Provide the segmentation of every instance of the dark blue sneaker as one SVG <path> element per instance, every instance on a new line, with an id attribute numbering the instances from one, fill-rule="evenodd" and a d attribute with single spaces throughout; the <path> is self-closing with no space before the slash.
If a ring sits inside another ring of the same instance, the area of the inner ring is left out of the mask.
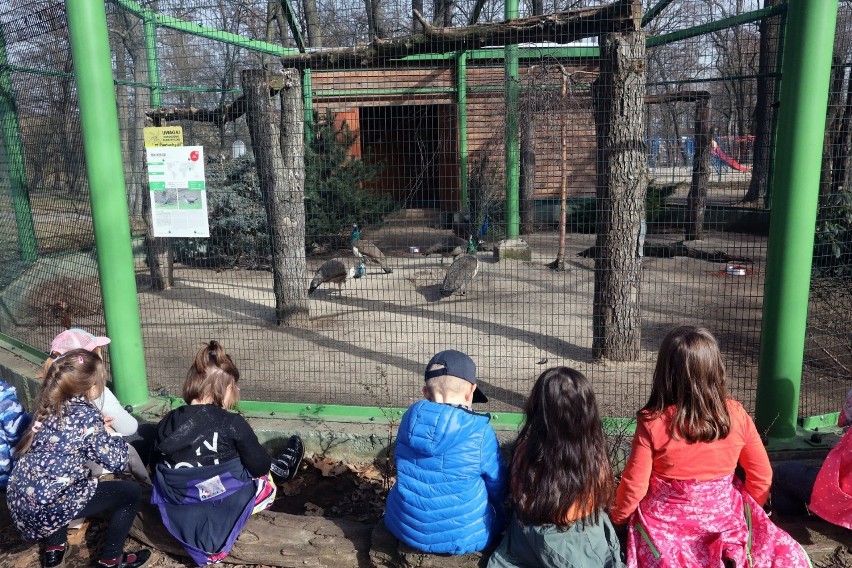
<path id="1" fill-rule="evenodd" d="M 300 464 L 305 452 L 301 438 L 293 434 L 289 439 L 284 449 L 278 457 L 272 461 L 270 470 L 277 483 L 281 483 L 292 480 L 298 473 Z"/>

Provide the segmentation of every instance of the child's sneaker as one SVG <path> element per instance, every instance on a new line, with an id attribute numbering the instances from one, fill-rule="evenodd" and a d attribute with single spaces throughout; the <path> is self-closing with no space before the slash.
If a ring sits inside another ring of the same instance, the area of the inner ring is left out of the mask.
<path id="1" fill-rule="evenodd" d="M 271 471 L 277 482 L 281 483 L 292 480 L 298 472 L 299 466 L 304 455 L 304 447 L 301 439 L 297 436 L 293 435 L 289 439 L 283 451 L 276 459 L 272 460 Z"/>
<path id="2" fill-rule="evenodd" d="M 61 568 L 65 566 L 64 556 L 68 548 L 68 542 L 59 546 L 46 546 L 44 552 L 41 564 L 42 568 Z"/>
<path id="3" fill-rule="evenodd" d="M 135 553 L 123 553 L 121 557 L 115 559 L 107 560 L 101 559 L 95 564 L 96 568 L 139 568 L 145 565 L 151 557 L 151 551 L 147 549 L 141 549 Z"/>

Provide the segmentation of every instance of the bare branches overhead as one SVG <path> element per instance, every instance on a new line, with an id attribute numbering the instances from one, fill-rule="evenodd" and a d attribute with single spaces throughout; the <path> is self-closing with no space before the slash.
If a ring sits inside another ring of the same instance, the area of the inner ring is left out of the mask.
<path id="1" fill-rule="evenodd" d="M 572 10 L 502 22 L 478 24 L 464 27 L 440 28 L 432 26 L 417 12 L 415 16 L 423 29 L 422 33 L 391 39 L 376 38 L 368 45 L 346 48 L 337 48 L 283 57 L 281 61 L 284 68 L 336 68 L 368 67 L 383 64 L 386 59 L 426 53 L 444 53 L 458 50 L 505 46 L 510 44 L 551 42 L 565 44 L 615 31 L 639 29 L 641 18 L 641 0 L 618 0 L 603 7 Z"/>

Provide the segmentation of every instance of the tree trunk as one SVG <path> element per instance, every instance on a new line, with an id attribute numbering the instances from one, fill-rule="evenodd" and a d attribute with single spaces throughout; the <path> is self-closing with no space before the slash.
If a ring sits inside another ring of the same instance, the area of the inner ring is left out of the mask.
<path id="1" fill-rule="evenodd" d="M 568 160 L 567 143 L 567 124 L 568 118 L 567 114 L 568 108 L 566 103 L 567 97 L 568 77 L 566 71 L 562 68 L 562 86 L 561 90 L 562 110 L 560 120 L 561 124 L 560 141 L 561 148 L 560 183 L 560 210 L 559 233 L 559 245 L 556 259 L 551 263 L 547 265 L 557 271 L 565 271 L 565 253 L 567 222 L 567 164 Z"/>
<path id="2" fill-rule="evenodd" d="M 446 28 L 452 26 L 453 8 L 454 7 L 453 0 L 434 0 L 433 5 L 433 19 L 432 21 L 433 25 Z"/>
<path id="3" fill-rule="evenodd" d="M 536 123 L 534 111 L 528 110 L 522 116 L 520 128 L 520 234 L 530 234 L 534 232 L 535 179 L 536 169 Z"/>
<path id="4" fill-rule="evenodd" d="M 123 82 L 127 80 L 127 72 L 125 56 L 125 50 L 121 34 L 127 31 L 120 29 L 110 34 L 111 50 L 115 57 L 115 77 L 118 81 L 115 86 L 119 128 L 123 135 L 120 138 L 125 175 L 125 181 L 128 192 L 127 199 L 129 215 L 138 216 L 141 210 L 140 196 L 129 175 L 135 165 L 131 162 L 130 141 L 129 99 L 127 86 Z M 109 22 L 117 27 L 121 26 L 122 18 L 114 18 Z"/>
<path id="5" fill-rule="evenodd" d="M 168 247 L 166 239 L 154 237 L 150 197 L 150 193 L 146 191 L 147 181 L 143 180 L 144 172 L 141 165 L 145 163 L 145 151 L 143 139 L 143 129 L 146 123 L 145 109 L 149 106 L 148 92 L 144 92 L 142 88 L 136 87 L 132 111 L 132 125 L 127 136 L 130 140 L 131 161 L 138 165 L 130 170 L 130 192 L 139 192 L 141 199 L 141 213 L 146 226 L 145 246 L 146 260 L 151 280 L 152 290 L 164 290 L 173 286 L 173 274 L 167 252 Z M 133 62 L 133 77 L 136 84 L 147 84 L 149 79 L 147 55 L 144 44 L 138 34 L 132 33 L 132 25 L 128 21 L 125 48 Z M 155 121 L 155 126 L 160 126 L 165 123 Z"/>
<path id="6" fill-rule="evenodd" d="M 365 9 L 367 17 L 369 39 L 373 40 L 375 38 L 382 38 L 387 35 L 387 31 L 381 7 L 381 0 L 364 0 Z"/>
<path id="7" fill-rule="evenodd" d="M 777 102 L 777 79 L 774 75 L 778 70 L 778 54 L 782 15 L 762 19 L 759 26 L 760 36 L 760 48 L 755 110 L 754 114 L 755 134 L 751 180 L 744 201 L 754 203 L 762 199 L 768 204 L 771 168 L 774 122 L 774 109 Z M 768 7 L 780 4 L 782 0 L 764 0 L 764 6 Z"/>
<path id="8" fill-rule="evenodd" d="M 264 69 L 242 70 L 241 76 L 242 88 L 246 96 L 246 119 L 250 134 L 260 186 L 269 228 L 273 273 L 273 288 L 277 324 L 298 325 L 306 323 L 309 313 L 305 284 L 307 280 L 304 234 L 304 119 L 301 98 L 301 83 L 299 73 L 293 69 L 285 70 L 280 109 L 275 106 L 276 98 L 270 98 L 269 74 Z"/>
<path id="9" fill-rule="evenodd" d="M 620 361 L 638 360 L 641 335 L 639 302 L 640 296 L 641 259 L 637 252 L 644 217 L 648 176 L 644 145 L 645 49 L 645 34 L 637 28 L 623 33 L 612 33 L 601 37 L 600 75 L 593 85 L 593 99 L 597 144 L 597 196 L 598 208 L 593 315 L 593 336 L 592 351 L 594 357 Z"/>
<path id="10" fill-rule="evenodd" d="M 695 103 L 695 149 L 691 184 L 688 198 L 689 218 L 686 233 L 686 240 L 700 240 L 702 236 L 708 184 L 711 167 L 710 153 L 711 149 L 711 105 L 709 97 L 698 99 Z"/>
<path id="11" fill-rule="evenodd" d="M 416 17 L 412 16 L 412 34 L 416 34 L 423 33 L 424 29 L 422 24 Z M 422 14 L 424 10 L 423 7 L 423 0 L 412 0 L 412 14 L 417 13 Z"/>
<path id="12" fill-rule="evenodd" d="M 307 41 L 309 47 L 316 48 L 322 47 L 322 40 L 319 22 L 318 10 L 317 9 L 316 0 L 303 0 L 303 7 L 306 24 L 308 38 Z"/>
<path id="13" fill-rule="evenodd" d="M 289 29 L 282 8 L 280 0 L 268 0 L 266 20 L 265 41 L 269 43 L 276 43 L 276 36 L 275 31 L 278 30 L 278 37 L 280 45 L 286 46 L 289 35 Z M 268 68 L 274 57 L 270 54 L 262 54 L 261 60 L 264 67 Z"/>

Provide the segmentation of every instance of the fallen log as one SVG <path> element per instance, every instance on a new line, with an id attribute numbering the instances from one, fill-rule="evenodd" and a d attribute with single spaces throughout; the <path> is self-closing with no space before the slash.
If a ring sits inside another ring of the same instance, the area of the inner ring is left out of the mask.
<path id="1" fill-rule="evenodd" d="M 369 555 L 373 525 L 340 519 L 291 515 L 283 513 L 265 511 L 251 517 L 224 563 L 272 566 L 286 568 L 349 568 L 370 566 Z M 150 547 L 175 556 L 188 557 L 181 545 L 166 529 L 156 508 L 145 497 L 131 529 L 130 536 Z"/>

